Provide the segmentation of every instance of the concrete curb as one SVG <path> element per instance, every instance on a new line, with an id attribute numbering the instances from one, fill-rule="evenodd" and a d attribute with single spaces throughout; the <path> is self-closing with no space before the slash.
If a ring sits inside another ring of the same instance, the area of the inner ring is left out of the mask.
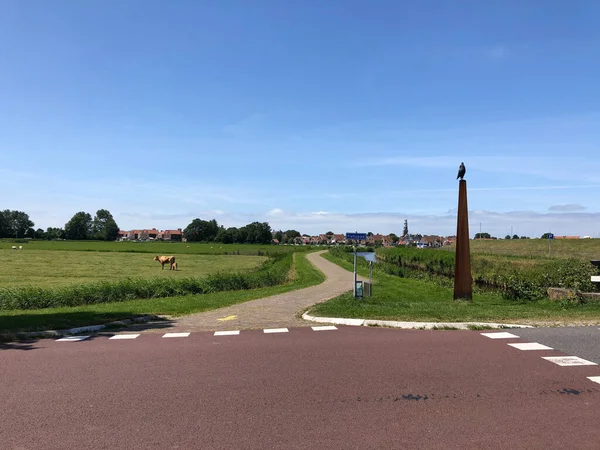
<path id="1" fill-rule="evenodd" d="M 0 335 L 0 340 L 14 338 L 20 340 L 34 339 L 51 338 L 58 338 L 71 335 L 75 335 L 86 332 L 95 332 L 103 329 L 124 326 L 134 323 L 141 323 L 159 319 L 159 317 L 154 315 L 148 315 L 131 319 L 127 319 L 106 323 L 108 324 L 85 326 L 62 330 L 51 330 L 32 332 L 19 332 L 11 334 L 6 334 Z"/>
<path id="2" fill-rule="evenodd" d="M 535 328 L 529 325 L 492 323 L 478 322 L 412 322 L 390 321 L 362 319 L 335 318 L 317 317 L 305 313 L 301 316 L 305 320 L 321 323 L 325 323 L 341 325 L 358 326 L 376 326 L 409 329 L 431 329 L 450 328 L 464 330 L 472 329 L 470 327 L 483 327 L 495 329 L 522 328 Z"/>

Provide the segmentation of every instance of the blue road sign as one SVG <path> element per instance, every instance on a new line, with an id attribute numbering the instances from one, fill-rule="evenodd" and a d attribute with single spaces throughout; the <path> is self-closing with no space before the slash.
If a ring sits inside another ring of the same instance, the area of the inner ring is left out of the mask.
<path id="1" fill-rule="evenodd" d="M 351 240 L 355 240 L 359 241 L 362 240 L 366 240 L 366 233 L 346 233 L 346 239 Z"/>
<path id="2" fill-rule="evenodd" d="M 551 233 L 548 234 L 548 239 L 554 239 L 554 235 Z"/>

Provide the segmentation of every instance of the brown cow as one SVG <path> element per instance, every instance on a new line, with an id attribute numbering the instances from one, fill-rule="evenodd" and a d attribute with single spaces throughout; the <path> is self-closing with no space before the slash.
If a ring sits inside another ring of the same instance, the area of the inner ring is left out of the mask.
<path id="1" fill-rule="evenodd" d="M 164 269 L 164 265 L 168 263 L 169 263 L 170 267 L 170 270 L 173 270 L 173 265 L 176 264 L 175 261 L 175 257 L 173 256 L 155 256 L 154 260 L 160 262 L 161 264 L 162 269 Z"/>
<path id="2" fill-rule="evenodd" d="M 177 267 L 177 262 L 173 262 L 171 265 L 171 268 L 176 271 L 179 269 L 177 269 L 178 265 Z"/>

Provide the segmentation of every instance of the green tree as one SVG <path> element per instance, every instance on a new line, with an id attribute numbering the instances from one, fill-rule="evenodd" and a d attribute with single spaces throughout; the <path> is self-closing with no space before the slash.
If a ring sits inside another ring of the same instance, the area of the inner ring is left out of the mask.
<path id="1" fill-rule="evenodd" d="M 39 228 L 36 230 L 35 231 L 35 236 L 34 234 L 35 239 L 44 239 L 46 238 L 46 234 L 43 229 Z"/>
<path id="2" fill-rule="evenodd" d="M 549 239 L 549 236 L 552 234 L 550 233 L 544 233 L 541 237 L 541 239 Z"/>
<path id="3" fill-rule="evenodd" d="M 207 242 L 214 241 L 219 231 L 219 227 L 215 219 L 208 221 L 196 218 L 184 229 L 183 233 L 185 238 L 189 241 L 203 241 Z"/>
<path id="4" fill-rule="evenodd" d="M 50 240 L 61 239 L 65 239 L 65 233 L 63 229 L 62 228 L 58 228 L 48 227 L 45 234 L 45 238 Z"/>
<path id="5" fill-rule="evenodd" d="M 261 222 L 253 222 L 241 228 L 240 229 L 240 233 L 245 232 L 246 238 L 244 242 L 248 243 L 259 244 L 267 244 L 271 242 L 272 237 L 272 232 L 270 227 L 267 222 L 259 223 Z"/>
<path id="6" fill-rule="evenodd" d="M 519 239 L 519 236 L 516 234 L 515 233 L 512 237 L 512 239 Z"/>
<path id="7" fill-rule="evenodd" d="M 488 233 L 484 233 L 486 232 L 482 233 L 476 233 L 475 238 L 476 239 L 490 239 L 491 237 L 492 236 Z"/>
<path id="8" fill-rule="evenodd" d="M 82 211 L 75 214 L 65 226 L 65 238 L 72 240 L 87 240 L 92 238 L 92 231 L 93 221 L 90 214 Z"/>
<path id="9" fill-rule="evenodd" d="M 393 233 L 392 232 L 389 236 L 392 241 L 392 243 L 395 243 L 399 241 L 399 237 Z"/>
<path id="10" fill-rule="evenodd" d="M 326 236 L 330 238 L 332 236 L 333 236 L 334 233 L 331 231 L 327 231 L 329 232 L 325 233 Z"/>
<path id="11" fill-rule="evenodd" d="M 118 236 L 119 228 L 112 215 L 108 210 L 102 209 L 97 211 L 93 220 L 92 231 L 92 235 L 93 239 L 108 241 L 112 241 L 116 240 Z"/>
<path id="12" fill-rule="evenodd" d="M 507 240 L 511 239 L 511 236 L 510 235 L 506 235 L 504 239 Z"/>
<path id="13" fill-rule="evenodd" d="M 273 238 L 277 240 L 281 243 L 282 243 L 283 239 L 283 232 L 281 230 L 277 230 L 279 231 L 275 232 Z"/>
<path id="14" fill-rule="evenodd" d="M 246 228 L 247 227 L 242 227 L 236 230 L 234 242 L 237 243 L 246 243 L 248 238 L 248 232 Z"/>
<path id="15" fill-rule="evenodd" d="M 230 244 L 235 242 L 237 232 L 237 228 L 233 227 L 226 229 L 221 226 L 215 238 L 215 242 L 220 242 L 226 244 Z"/>
<path id="16" fill-rule="evenodd" d="M 0 215 L 0 237 L 12 237 L 17 238 L 26 236 L 28 230 L 34 226 L 34 222 L 31 221 L 29 217 L 25 212 L 14 210 L 4 210 Z"/>
<path id="17" fill-rule="evenodd" d="M 11 233 L 10 216 L 10 211 L 8 210 L 3 210 L 5 211 L 0 211 L 0 238 L 11 237 L 15 233 Z"/>
<path id="18" fill-rule="evenodd" d="M 292 244 L 295 243 L 296 238 L 300 237 L 301 235 L 298 231 L 294 230 L 288 230 L 284 232 L 282 237 L 283 241 L 284 242 Z"/>

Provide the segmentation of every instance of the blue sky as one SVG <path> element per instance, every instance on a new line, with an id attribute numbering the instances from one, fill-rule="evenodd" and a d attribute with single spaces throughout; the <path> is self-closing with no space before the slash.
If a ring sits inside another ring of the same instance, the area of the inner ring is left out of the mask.
<path id="1" fill-rule="evenodd" d="M 37 227 L 62 226 L 77 211 L 111 210 L 121 228 L 184 228 L 193 218 L 214 219 L 226 226 L 240 226 L 255 220 L 268 221 L 275 230 L 293 228 L 305 233 L 364 231 L 400 234 L 405 217 L 413 233 L 450 235 L 456 232 L 457 168 L 462 160 L 467 165 L 471 235 L 480 229 L 501 237 L 510 232 L 537 237 L 544 232 L 600 237 L 600 27 L 600 3 L 593 1 L 333 1 L 182 1 L 79 1 L 29 2 L 6 0 L 0 3 L 0 186 L 4 194 L 0 207 L 27 211 Z"/>

